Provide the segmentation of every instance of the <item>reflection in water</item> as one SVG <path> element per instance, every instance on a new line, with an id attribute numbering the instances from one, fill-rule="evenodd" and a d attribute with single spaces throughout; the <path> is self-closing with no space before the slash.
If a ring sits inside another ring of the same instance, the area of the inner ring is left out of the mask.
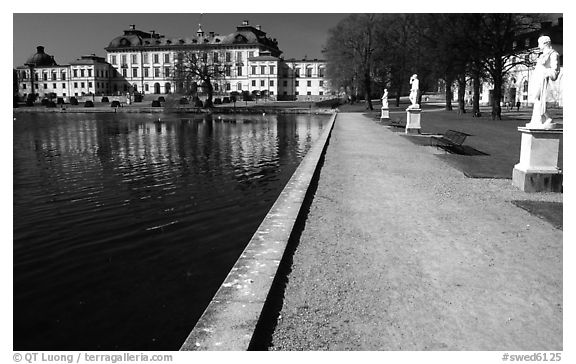
<path id="1" fill-rule="evenodd" d="M 195 323 L 304 155 L 322 131 L 323 116 L 265 116 L 178 118 L 173 115 L 151 116 L 121 116 L 117 114 L 70 115 L 66 114 L 21 114 L 14 123 L 14 350 L 157 349 L 177 350 Z"/>

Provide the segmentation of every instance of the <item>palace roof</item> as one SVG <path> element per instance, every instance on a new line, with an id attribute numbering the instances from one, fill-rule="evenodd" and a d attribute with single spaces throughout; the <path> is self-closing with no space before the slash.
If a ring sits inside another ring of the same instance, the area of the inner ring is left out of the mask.
<path id="1" fill-rule="evenodd" d="M 57 66 L 56 61 L 55 63 L 54 57 L 49 55 L 44 52 L 44 46 L 37 46 L 37 52 L 28 58 L 25 64 L 26 66 L 41 67 Z"/>
<path id="2" fill-rule="evenodd" d="M 154 31 L 146 32 L 137 29 L 132 24 L 130 29 L 124 31 L 124 35 L 114 38 L 106 49 L 106 51 L 123 51 L 133 48 L 170 48 L 177 49 L 180 47 L 183 49 L 198 48 L 204 45 L 212 48 L 229 45 L 252 45 L 263 46 L 271 51 L 275 55 L 279 55 L 282 53 L 278 48 L 278 42 L 274 39 L 269 38 L 260 28 L 251 26 L 245 20 L 242 26 L 238 26 L 236 31 L 227 35 L 220 35 L 213 32 L 205 33 L 200 26 L 195 36 L 181 37 L 169 37 L 159 34 Z"/>

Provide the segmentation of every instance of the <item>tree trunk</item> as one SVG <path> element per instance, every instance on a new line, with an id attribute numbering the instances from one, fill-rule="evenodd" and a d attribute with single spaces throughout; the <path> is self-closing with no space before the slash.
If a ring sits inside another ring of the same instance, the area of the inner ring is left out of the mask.
<path id="1" fill-rule="evenodd" d="M 464 74 L 458 76 L 458 105 L 460 113 L 466 113 L 465 102 L 466 83 L 466 79 Z"/>
<path id="2" fill-rule="evenodd" d="M 500 103 L 502 99 L 502 79 L 498 77 L 494 77 L 494 85 L 492 105 L 492 109 L 491 116 L 492 120 L 496 119 L 501 120 L 501 108 Z"/>
<path id="3" fill-rule="evenodd" d="M 445 92 L 445 110 L 448 111 L 453 111 L 452 104 L 451 105 L 453 95 L 452 90 L 452 83 L 453 79 L 450 77 L 446 77 Z"/>
<path id="4" fill-rule="evenodd" d="M 396 107 L 399 107 L 400 105 L 400 100 L 402 89 L 402 87 L 400 86 L 398 86 L 396 92 L 396 98 L 395 96 L 396 103 Z"/>
<path id="5" fill-rule="evenodd" d="M 209 81 L 204 83 L 206 88 L 205 88 L 207 93 L 207 97 L 204 107 L 209 108 L 213 107 L 213 86 L 211 82 Z"/>
<path id="6" fill-rule="evenodd" d="M 366 91 L 366 93 L 365 97 L 367 101 L 367 109 L 371 110 L 370 111 L 374 110 L 369 91 Z"/>
<path id="7" fill-rule="evenodd" d="M 478 71 L 473 72 L 473 106 L 472 112 L 474 117 L 480 117 L 481 115 L 479 104 L 480 96 L 480 75 Z"/>

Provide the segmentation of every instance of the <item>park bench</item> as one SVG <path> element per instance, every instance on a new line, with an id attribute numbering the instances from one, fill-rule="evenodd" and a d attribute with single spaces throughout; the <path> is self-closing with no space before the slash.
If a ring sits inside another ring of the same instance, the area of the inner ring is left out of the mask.
<path id="1" fill-rule="evenodd" d="M 405 127 L 405 123 L 404 123 L 399 119 L 390 119 L 390 125 L 393 127 Z"/>
<path id="2" fill-rule="evenodd" d="M 443 135 L 439 136 L 431 136 L 431 142 L 433 142 L 436 147 L 444 149 L 461 148 L 463 143 L 470 134 L 458 131 L 452 130 L 447 130 Z"/>

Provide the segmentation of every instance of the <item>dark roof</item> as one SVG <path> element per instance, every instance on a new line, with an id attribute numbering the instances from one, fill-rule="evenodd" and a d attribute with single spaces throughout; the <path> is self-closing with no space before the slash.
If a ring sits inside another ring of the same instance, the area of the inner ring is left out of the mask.
<path id="1" fill-rule="evenodd" d="M 52 66 L 57 66 L 56 61 L 55 63 L 54 57 L 49 55 L 44 52 L 44 46 L 37 46 L 37 52 L 28 58 L 25 64 L 27 66 L 41 67 Z"/>
<path id="2" fill-rule="evenodd" d="M 107 63 L 105 59 L 103 57 L 99 57 L 93 54 L 91 55 L 85 55 L 78 59 L 69 63 L 72 65 L 89 65 L 96 64 Z"/>
<path id="3" fill-rule="evenodd" d="M 288 58 L 290 59 L 285 59 L 285 62 L 307 62 L 314 63 L 318 62 L 321 63 L 325 63 L 326 61 L 327 60 L 319 59 L 314 59 L 302 58 L 304 59 Z"/>
<path id="4" fill-rule="evenodd" d="M 274 39 L 267 37 L 265 32 L 251 26 L 239 26 L 236 31 L 227 35 L 221 35 L 211 32 L 207 34 L 200 30 L 196 35 L 185 37 L 169 37 L 153 32 L 149 33 L 137 30 L 133 27 L 124 31 L 124 35 L 114 38 L 106 49 L 108 51 L 120 50 L 132 48 L 149 48 L 170 47 L 176 48 L 181 47 L 187 49 L 191 47 L 202 45 L 207 45 L 215 47 L 225 45 L 237 45 L 242 44 L 263 46 L 272 51 L 273 55 L 279 55 L 282 53 L 278 48 L 278 42 Z"/>
<path id="5" fill-rule="evenodd" d="M 280 58 L 269 55 L 260 55 L 262 56 L 249 57 L 248 60 L 253 61 L 279 61 L 280 59 Z"/>

